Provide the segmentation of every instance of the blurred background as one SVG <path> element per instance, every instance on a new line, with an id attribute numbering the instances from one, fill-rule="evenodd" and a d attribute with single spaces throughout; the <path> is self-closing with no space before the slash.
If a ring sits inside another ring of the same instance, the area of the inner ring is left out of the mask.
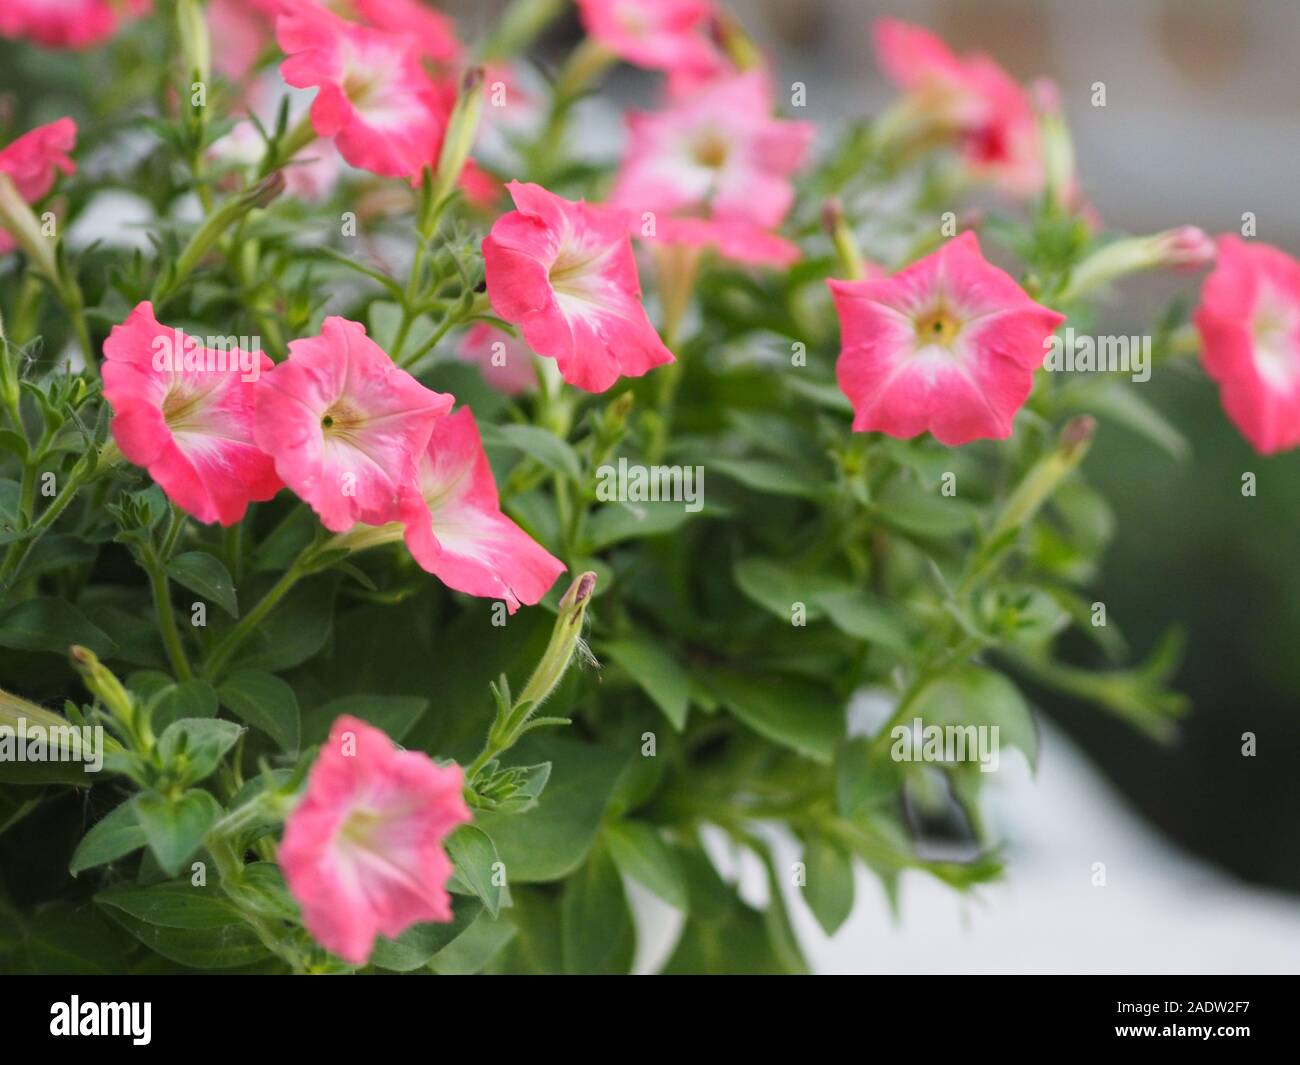
<path id="1" fill-rule="evenodd" d="M 1114 424 L 1103 425 L 1086 472 L 1115 508 L 1117 526 L 1097 594 L 1139 658 L 1176 622 L 1186 628 L 1187 650 L 1177 683 L 1194 704 L 1174 743 L 1160 746 L 1100 712 L 1046 692 L 1031 692 L 1047 721 L 1039 775 L 1003 773 L 997 811 L 1011 841 L 1009 881 L 972 906 L 919 876 L 904 886 L 901 923 L 892 926 L 878 888 L 863 882 L 859 912 L 832 942 L 807 922 L 815 962 L 824 970 L 1300 971 L 1300 698 L 1300 452 L 1261 459 L 1223 417 L 1214 387 L 1192 366 L 1158 368 L 1142 393 L 1189 439 L 1192 452 L 1180 462 Z M 881 14 L 913 20 L 942 35 L 957 51 L 984 50 L 1023 81 L 1046 75 L 1058 82 L 1075 138 L 1082 185 L 1108 229 L 1139 233 L 1190 222 L 1214 234 L 1239 230 L 1243 211 L 1257 215 L 1258 238 L 1300 255 L 1296 176 L 1300 171 L 1300 4 L 1287 0 L 728 0 L 727 5 L 775 60 L 782 81 L 806 83 L 808 106 L 799 116 L 820 123 L 824 149 L 845 120 L 879 111 L 894 93 L 873 62 L 870 25 Z M 1126 283 L 1104 319 L 1107 333 L 1146 332 L 1174 299 L 1195 300 L 1201 277 L 1164 275 Z M 634 106 L 655 106 L 656 80 L 625 69 L 613 90 Z M 616 115 L 594 115 L 587 135 L 608 154 L 619 139 Z M 502 4 L 449 3 L 464 27 L 485 26 Z M 549 41 L 558 57 L 579 32 L 573 19 Z M 1092 862 L 1107 863 L 1107 888 L 1091 887 Z M 1244 499 L 1240 479 L 1247 470 L 1257 476 L 1258 495 Z M 1241 755 L 1244 732 L 1257 736 L 1256 757 Z M 1106 106 L 1092 106 L 1096 82 L 1105 83 Z"/>

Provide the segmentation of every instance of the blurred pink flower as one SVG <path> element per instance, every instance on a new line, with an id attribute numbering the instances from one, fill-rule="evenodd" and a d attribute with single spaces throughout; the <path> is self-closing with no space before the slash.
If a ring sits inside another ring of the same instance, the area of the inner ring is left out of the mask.
<path id="1" fill-rule="evenodd" d="M 117 32 L 123 17 L 134 17 L 144 13 L 150 8 L 150 0 L 0 0 L 0 37 L 25 38 L 48 48 L 84 49 L 100 44 Z"/>
<path id="2" fill-rule="evenodd" d="M 928 430 L 944 445 L 957 446 L 982 438 L 1003 439 L 1011 435 L 1013 417 L 1031 393 L 1034 371 L 1044 362 L 1047 340 L 1065 317 L 1032 301 L 1012 278 L 983 258 L 976 236 L 968 231 L 888 279 L 829 282 L 841 326 L 841 352 L 836 366 L 839 385 L 854 407 L 854 431 L 878 431 L 904 439 Z"/>
<path id="3" fill-rule="evenodd" d="M 271 459 L 253 443 L 255 378 L 274 364 L 265 354 L 238 349 L 216 350 L 203 348 L 198 340 L 157 322 L 150 302 L 143 302 L 119 325 L 114 326 L 104 345 L 103 392 L 114 413 L 111 429 L 118 447 L 128 460 L 143 467 L 177 506 L 202 522 L 232 525 L 242 519 L 250 502 L 269 500 L 282 486 Z"/>
<path id="4" fill-rule="evenodd" d="M 380 526 L 398 517 L 400 491 L 415 480 L 417 465 L 438 417 L 449 412 L 453 397 L 431 391 L 396 366 L 359 323 L 336 317 L 327 317 L 319 336 L 289 342 L 289 356 L 257 382 L 254 436 L 259 447 L 274 459 L 276 471 L 288 486 L 314 509 L 327 529 L 343 533 L 359 522 Z"/>
<path id="5" fill-rule="evenodd" d="M 377 935 L 393 938 L 415 923 L 452 920 L 452 903 L 445 886 L 453 870 L 442 843 L 455 828 L 472 817 L 462 795 L 463 773 L 458 765 L 439 765 L 423 752 L 398 750 L 383 731 L 346 714 L 336 720 L 310 772 L 304 797 L 287 819 L 277 857 L 289 889 L 301 908 L 305 928 L 325 947 L 354 966 L 368 961 Z"/>
<path id="6" fill-rule="evenodd" d="M 77 128 L 72 119 L 66 117 L 33 129 L 22 135 L 0 150 L 0 172 L 8 176 L 20 197 L 28 203 L 33 203 L 45 197 L 51 191 L 58 171 L 70 175 L 76 171 L 69 154 L 75 147 Z M 0 228 L 0 255 L 14 250 L 15 243 L 11 235 Z"/>
<path id="7" fill-rule="evenodd" d="M 1271 454 L 1300 446 L 1300 262 L 1269 244 L 1243 240 L 1233 234 L 1219 237 L 1217 268 L 1206 278 L 1193 319 L 1202 339 L 1202 360 L 1207 373 L 1219 384 L 1221 401 L 1230 420 L 1260 454 Z"/>
<path id="8" fill-rule="evenodd" d="M 467 594 L 503 600 L 511 614 L 522 604 L 536 604 L 566 568 L 501 512 L 495 482 L 470 409 L 465 406 L 449 417 L 438 419 L 419 466 L 417 483 L 404 492 L 402 510 L 406 544 L 419 565 L 450 587 Z"/>
<path id="9" fill-rule="evenodd" d="M 919 26 L 887 18 L 876 21 L 874 29 L 876 55 L 887 76 L 906 93 L 915 118 L 954 139 L 961 155 L 975 176 L 993 182 L 1012 195 L 1024 197 L 1041 192 L 1045 175 L 1037 117 L 1027 92 L 991 58 L 979 53 L 958 57 L 937 37 Z"/>
<path id="10" fill-rule="evenodd" d="M 555 359 L 565 381 L 591 392 L 604 392 L 622 376 L 636 377 L 673 360 L 643 309 L 638 273 L 628 233 L 628 221 L 621 212 L 581 202 L 567 201 L 534 184 L 511 183 L 508 187 L 518 209 L 499 218 L 483 243 L 488 295 L 495 313 L 520 328 L 525 340 L 537 354 Z"/>
<path id="11" fill-rule="evenodd" d="M 485 381 L 496 390 L 507 395 L 518 395 L 534 389 L 537 383 L 536 371 L 537 357 L 526 343 L 486 322 L 479 322 L 466 332 L 458 351 L 459 357 L 478 366 Z"/>
<path id="12" fill-rule="evenodd" d="M 288 56 L 279 68 L 286 82 L 298 88 L 318 87 L 311 109 L 312 125 L 319 136 L 333 137 L 343 158 L 352 165 L 385 176 L 412 178 L 436 158 L 454 97 L 425 74 L 413 39 L 353 24 L 298 0 L 276 18 L 277 41 Z"/>
<path id="13" fill-rule="evenodd" d="M 720 59 L 719 53 L 705 32 L 714 14 L 712 0 L 577 0 L 583 26 L 590 37 L 619 58 L 641 67 L 672 72 L 698 72 L 716 69 Z"/>

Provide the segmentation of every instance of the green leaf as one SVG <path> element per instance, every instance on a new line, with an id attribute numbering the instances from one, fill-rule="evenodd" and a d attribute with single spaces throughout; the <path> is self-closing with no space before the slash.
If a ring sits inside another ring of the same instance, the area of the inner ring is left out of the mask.
<path id="1" fill-rule="evenodd" d="M 804 899 L 826 935 L 834 935 L 851 913 L 854 899 L 854 875 L 850 856 L 833 843 L 815 835 L 805 845 L 803 856 L 805 882 L 803 886 Z"/>
<path id="2" fill-rule="evenodd" d="M 238 724 L 217 718 L 186 718 L 172 723 L 163 732 L 158 742 L 158 753 L 171 776 L 184 787 L 200 782 L 216 770 L 226 752 L 235 744 L 243 730 Z"/>
<path id="3" fill-rule="evenodd" d="M 632 821 L 615 821 L 605 828 L 605 838 L 613 861 L 622 874 L 635 880 L 673 907 L 685 913 L 689 907 L 688 891 L 684 875 L 674 853 L 654 827 L 644 822 Z"/>
<path id="4" fill-rule="evenodd" d="M 167 683 L 148 698 L 151 728 L 157 733 L 164 731 L 174 723 L 183 719 L 215 718 L 218 708 L 217 693 L 206 680 L 195 678 L 178 684 Z"/>
<path id="5" fill-rule="evenodd" d="M 883 743 L 875 743 L 863 737 L 854 737 L 840 745 L 835 754 L 834 773 L 837 808 L 844 817 L 851 817 L 865 807 L 882 804 L 896 798 L 902 783 L 901 767 L 890 757 L 889 746 Z"/>
<path id="6" fill-rule="evenodd" d="M 481 428 L 483 442 L 486 447 L 500 446 L 521 452 L 550 469 L 576 480 L 581 478 L 581 463 L 576 453 L 568 443 L 548 430 L 534 426 L 517 424 L 495 425 L 486 422 Z"/>
<path id="7" fill-rule="evenodd" d="M 881 518 L 887 523 L 904 532 L 922 537 L 944 539 L 971 532 L 975 525 L 974 509 L 969 503 L 956 497 L 948 497 L 926 489 L 912 481 L 895 480 L 882 492 L 878 502 Z"/>
<path id="8" fill-rule="evenodd" d="M 754 674 L 742 675 L 722 670 L 713 670 L 704 677 L 707 686 L 727 709 L 760 734 L 820 762 L 830 763 L 837 743 L 845 734 L 845 709 L 841 701 L 826 689 L 805 680 L 774 674 Z"/>
<path id="9" fill-rule="evenodd" d="M 232 617 L 239 617 L 237 599 L 231 576 L 223 563 L 211 554 L 201 551 L 190 551 L 174 557 L 166 567 L 168 575 L 178 583 L 219 606 Z"/>
<path id="10" fill-rule="evenodd" d="M 349 695 L 332 700 L 305 713 L 302 722 L 302 742 L 307 745 L 321 744 L 325 741 L 335 720 L 342 715 L 351 715 L 382 729 L 394 742 L 400 742 L 428 709 L 429 700 L 424 697 L 380 695 Z"/>
<path id="11" fill-rule="evenodd" d="M 905 652 L 909 646 L 908 636 L 902 620 L 895 611 L 865 593 L 854 590 L 842 590 L 816 596 L 815 602 L 826 614 L 834 625 L 847 635 L 898 652 Z"/>
<path id="12" fill-rule="evenodd" d="M 622 881 L 606 849 L 598 846 L 593 849 L 581 870 L 566 881 L 561 907 L 562 951 L 565 971 L 571 974 L 625 974 L 630 968 L 635 945 L 635 932 Z"/>
<path id="13" fill-rule="evenodd" d="M 844 592 L 846 586 L 843 581 L 823 573 L 803 574 L 794 572 L 784 564 L 768 558 L 755 556 L 739 560 L 733 565 L 733 577 L 737 585 L 746 596 L 789 625 L 794 615 L 795 604 L 803 603 L 805 619 L 811 621 L 819 619 L 823 613 L 821 602 L 824 597 Z"/>
<path id="14" fill-rule="evenodd" d="M 47 651 L 64 655 L 73 644 L 84 645 L 101 657 L 109 657 L 115 647 L 113 640 L 72 605 L 64 600 L 50 597 L 35 597 L 21 602 L 0 613 L 0 646 L 29 651 Z"/>
<path id="15" fill-rule="evenodd" d="M 464 932 L 433 956 L 429 964 L 434 971 L 443 975 L 471 975 L 482 971 L 515 937 L 518 931 L 515 925 L 505 918 L 493 919 L 484 910 Z"/>
<path id="16" fill-rule="evenodd" d="M 331 573 L 306 581 L 288 595 L 259 627 L 235 658 L 235 668 L 264 670 L 273 673 L 291 668 L 316 655 L 328 641 L 333 627 L 334 601 L 341 574 Z"/>
<path id="17" fill-rule="evenodd" d="M 170 876 L 175 876 L 187 860 L 198 850 L 205 836 L 221 815 L 222 809 L 207 791 L 191 790 L 174 802 L 155 792 L 138 794 L 133 801 L 136 817 L 144 832 L 152 852 L 163 870 Z"/>
<path id="18" fill-rule="evenodd" d="M 676 730 L 681 731 L 686 721 L 689 699 L 689 680 L 685 671 L 672 656 L 657 643 L 644 636 L 635 635 L 600 645 L 601 652 L 631 676 L 662 711 Z"/>
<path id="19" fill-rule="evenodd" d="M 187 880 L 146 886 L 122 885 L 99 893 L 94 899 L 114 921 L 155 952 L 180 964 L 205 969 L 233 968 L 264 960 L 270 953 L 233 905 L 220 896 L 215 888 L 192 886 Z"/>
<path id="20" fill-rule="evenodd" d="M 475 822 L 491 836 L 505 865 L 511 884 L 552 881 L 566 877 L 580 865 L 592 845 L 616 784 L 637 747 L 611 748 L 597 746 L 544 733 L 529 735 L 511 752 L 522 763 L 548 761 L 554 764 L 550 781 L 534 809 L 522 814 L 487 812 L 478 815 Z"/>
<path id="21" fill-rule="evenodd" d="M 70 874 L 76 876 L 83 870 L 113 861 L 146 845 L 146 835 L 137 818 L 133 803 L 128 801 L 122 803 L 94 825 L 81 840 L 73 854 L 69 867 Z"/>
<path id="22" fill-rule="evenodd" d="M 683 503 L 666 502 L 624 503 L 607 503 L 593 512 L 587 526 L 587 541 L 583 553 L 594 553 L 628 539 L 653 537 L 674 531 L 691 518 L 699 515 L 686 511 Z"/>
<path id="23" fill-rule="evenodd" d="M 290 685 L 274 675 L 260 671 L 244 670 L 230 675 L 218 688 L 217 694 L 221 704 L 237 717 L 266 734 L 286 752 L 292 753 L 300 749 L 301 717 L 296 694 Z"/>
<path id="24" fill-rule="evenodd" d="M 26 537 L 30 530 L 24 527 L 20 504 L 21 488 L 19 483 L 11 479 L 0 479 L 0 544 L 6 544 Z M 25 441 L 22 450 L 26 451 Z"/>
<path id="25" fill-rule="evenodd" d="M 423 967 L 437 954 L 458 938 L 483 912 L 482 902 L 475 898 L 462 897 L 454 899 L 453 920 L 446 923 L 433 922 L 414 925 L 395 939 L 377 938 L 369 963 L 379 968 L 399 972 L 410 972 Z"/>
<path id="26" fill-rule="evenodd" d="M 761 492 L 817 500 L 825 494 L 826 477 L 820 472 L 799 469 L 770 459 L 735 459 L 714 457 L 708 460 L 710 471 L 717 471 L 749 488 Z"/>
<path id="27" fill-rule="evenodd" d="M 997 746 L 1008 745 L 1022 750 L 1032 768 L 1036 768 L 1038 748 L 1037 732 L 1030 710 L 1015 685 L 1001 673 L 970 666 L 957 673 L 937 678 L 921 690 L 913 704 L 912 717 L 921 719 L 925 726 L 972 725 L 998 728 Z M 965 760 L 973 761 L 977 755 L 968 749 Z M 912 724 L 910 720 L 903 725 L 910 729 Z M 881 742 L 887 742 L 889 738 L 881 736 Z"/>
<path id="28" fill-rule="evenodd" d="M 482 901 L 492 918 L 496 919 L 501 905 L 502 885 L 496 882 L 499 857 L 493 841 L 484 831 L 473 825 L 461 825 L 446 841 L 447 852 L 454 864 L 457 879 Z"/>

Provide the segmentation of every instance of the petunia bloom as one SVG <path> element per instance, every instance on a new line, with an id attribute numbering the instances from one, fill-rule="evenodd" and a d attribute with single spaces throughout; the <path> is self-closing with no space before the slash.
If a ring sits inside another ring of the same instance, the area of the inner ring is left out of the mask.
<path id="1" fill-rule="evenodd" d="M 479 322 L 467 331 L 457 353 L 462 360 L 476 364 L 487 384 L 505 395 L 519 395 L 536 387 L 537 381 L 536 368 L 539 360 L 526 343 L 486 322 Z"/>
<path id="2" fill-rule="evenodd" d="M 975 234 L 967 232 L 891 277 L 877 280 L 829 281 L 841 327 L 842 349 L 836 366 L 839 385 L 854 407 L 854 431 L 879 431 L 904 439 L 928 430 L 944 445 L 958 446 L 980 438 L 1003 439 L 1011 434 L 1013 417 L 1031 393 L 1034 370 L 1044 362 L 1047 340 L 1065 317 L 1032 301 L 1012 278 L 983 258 Z"/>
<path id="3" fill-rule="evenodd" d="M 705 34 L 714 13 L 711 0 L 577 0 L 583 26 L 590 38 L 619 58 L 641 67 L 655 70 L 690 72 L 715 69 L 720 59 L 717 50 Z"/>
<path id="4" fill-rule="evenodd" d="M 301 908 L 304 926 L 324 947 L 353 965 L 363 965 L 371 956 L 376 936 L 396 937 L 413 924 L 430 921 L 449 922 L 454 914 L 446 884 L 454 869 L 442 846 L 449 833 L 472 818 L 462 796 L 463 772 L 457 765 L 439 765 L 423 752 L 398 750 L 383 731 L 346 714 L 337 719 L 310 772 L 304 797 L 287 819 L 277 857 L 289 889 Z"/>
<path id="5" fill-rule="evenodd" d="M 0 5 L 0 37 L 25 38 L 49 48 L 85 49 L 101 43 L 114 35 L 119 27 L 123 16 L 137 16 L 148 10 L 151 0 L 4 0 Z"/>
<path id="6" fill-rule="evenodd" d="M 291 341 L 288 358 L 258 379 L 254 435 L 258 445 L 272 457 L 282 481 L 314 509 L 327 529 L 342 533 L 358 522 L 377 525 L 397 518 L 400 490 L 414 479 L 418 461 L 428 443 L 435 421 L 452 407 L 453 397 L 429 390 L 396 366 L 359 323 L 333 316 L 325 319 L 320 336 Z"/>
<path id="7" fill-rule="evenodd" d="M 536 185 L 513 182 L 508 186 L 517 209 L 499 218 L 483 243 L 487 290 L 494 311 L 505 320 L 519 326 L 527 343 L 537 354 L 555 359 L 564 380 L 589 392 L 603 392 L 621 376 L 636 377 L 674 359 L 661 340 L 642 306 L 640 282 L 623 212 L 561 198 Z"/>
<path id="8" fill-rule="evenodd" d="M 1194 320 L 1202 341 L 1202 360 L 1207 373 L 1219 384 L 1222 404 L 1230 420 L 1259 453 L 1270 454 L 1300 446 L 1300 262 L 1268 244 L 1242 240 L 1233 234 L 1219 237 L 1217 266 L 1205 280 Z"/>
<path id="9" fill-rule="evenodd" d="M 436 157 L 454 97 L 427 77 L 421 65 L 418 51 L 412 39 L 349 23 L 327 11 L 298 3 L 287 6 L 276 22 L 277 41 L 288 56 L 279 67 L 286 83 L 299 88 L 318 87 L 311 109 L 311 121 L 317 135 L 334 138 L 340 152 L 349 164 L 384 176 L 413 177 Z"/>
<path id="10" fill-rule="evenodd" d="M 22 135 L 0 150 L 0 174 L 7 175 L 21 200 L 32 204 L 48 195 L 53 186 L 57 172 L 72 174 L 76 168 L 68 154 L 75 148 L 77 128 L 72 118 L 63 118 L 33 129 Z M 0 230 L 0 254 L 6 253 L 16 247 L 13 239 L 5 230 Z"/>
<path id="11" fill-rule="evenodd" d="M 229 526 L 242 519 L 250 502 L 268 500 L 282 487 L 272 462 L 253 442 L 254 379 L 274 364 L 265 354 L 233 347 L 205 349 L 198 340 L 157 322 L 150 302 L 142 302 L 114 329 L 104 344 L 103 392 L 114 413 L 111 429 L 118 447 L 128 460 L 143 467 L 177 506 L 201 521 Z"/>
<path id="12" fill-rule="evenodd" d="M 1017 196 L 1031 196 L 1042 189 L 1045 173 L 1038 122 L 1028 93 L 993 60 L 980 53 L 957 57 L 942 40 L 919 26 L 888 18 L 876 21 L 874 35 L 877 58 L 888 78 L 906 93 L 911 117 L 921 125 L 921 132 L 952 137 L 972 173 Z"/>
<path id="13" fill-rule="evenodd" d="M 754 255 L 764 233 L 780 225 L 794 201 L 791 177 L 806 160 L 814 131 L 811 124 L 774 118 L 772 91 L 767 75 L 757 70 L 714 81 L 693 96 L 658 112 L 629 115 L 630 142 L 610 199 L 611 205 L 628 211 L 643 228 L 652 220 L 656 240 L 671 239 L 677 219 L 691 220 L 679 230 L 688 243 L 709 243 L 726 255 L 748 261 L 781 261 L 781 254 Z M 702 218 L 721 227 L 711 230 L 698 226 Z"/>
<path id="14" fill-rule="evenodd" d="M 532 605 L 540 601 L 565 567 L 500 511 L 497 488 L 470 409 L 466 407 L 437 422 L 419 465 L 417 482 L 404 493 L 401 514 L 407 546 L 418 564 L 450 587 L 467 594 L 503 600 L 512 614 L 520 604 Z"/>

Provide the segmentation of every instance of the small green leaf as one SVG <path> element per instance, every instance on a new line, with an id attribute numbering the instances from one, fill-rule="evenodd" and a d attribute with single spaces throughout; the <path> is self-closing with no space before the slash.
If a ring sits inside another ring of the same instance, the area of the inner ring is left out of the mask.
<path id="1" fill-rule="evenodd" d="M 158 753 L 171 776 L 184 787 L 200 782 L 217 769 L 223 756 L 238 739 L 243 730 L 238 724 L 217 718 L 186 718 L 172 723 L 163 732 L 158 742 Z"/>
<path id="2" fill-rule="evenodd" d="M 484 446 L 500 446 L 518 451 L 534 459 L 549 469 L 575 479 L 581 478 L 581 463 L 573 449 L 568 443 L 548 430 L 534 426 L 517 424 L 495 425 L 486 422 L 481 428 Z"/>
<path id="3" fill-rule="evenodd" d="M 826 689 L 805 680 L 776 674 L 742 674 L 714 669 L 704 679 L 711 691 L 729 711 L 760 734 L 820 762 L 830 763 L 837 743 L 845 734 L 845 710 L 841 701 Z"/>
<path id="4" fill-rule="evenodd" d="M 183 719 L 213 718 L 217 715 L 218 703 L 216 692 L 206 680 L 195 678 L 178 684 L 167 683 L 148 697 L 150 725 L 154 732 L 161 733 L 174 723 Z"/>
<path id="5" fill-rule="evenodd" d="M 854 899 L 854 874 L 850 857 L 836 845 L 816 835 L 808 841 L 803 851 L 804 874 L 803 895 L 811 911 L 827 935 L 834 935 L 851 913 Z"/>
<path id="6" fill-rule="evenodd" d="M 208 792 L 196 789 L 186 793 L 174 802 L 155 792 L 142 793 L 133 800 L 135 813 L 157 862 L 169 876 L 175 876 L 184 864 L 198 849 L 207 833 L 222 814 L 221 807 Z"/>
<path id="7" fill-rule="evenodd" d="M 299 706 L 295 692 L 286 682 L 271 674 L 259 671 L 246 670 L 232 674 L 219 687 L 217 693 L 222 705 L 241 720 L 265 733 L 285 751 L 292 753 L 299 749 L 301 726 Z"/>
<path id="8" fill-rule="evenodd" d="M 302 742 L 307 745 L 324 743 L 335 720 L 342 715 L 351 715 L 380 728 L 395 742 L 400 742 L 428 709 L 429 700 L 423 697 L 378 695 L 348 695 L 330 701 L 303 714 L 302 723 Z"/>
<path id="9" fill-rule="evenodd" d="M 616 821 L 606 826 L 605 837 L 613 861 L 622 874 L 635 880 L 672 906 L 684 913 L 688 911 L 689 901 L 686 880 L 675 855 L 652 825 L 636 821 Z"/>
<path id="10" fill-rule="evenodd" d="M 502 886 L 497 880 L 498 853 L 490 837 L 475 825 L 461 825 L 446 841 L 447 853 L 454 863 L 457 879 L 483 902 L 489 914 L 494 918 L 498 915 L 501 902 Z"/>
<path id="11" fill-rule="evenodd" d="M 146 835 L 137 818 L 133 803 L 128 801 L 122 803 L 93 826 L 82 839 L 73 854 L 69 868 L 71 875 L 76 876 L 83 870 L 113 861 L 132 852 L 146 844 Z"/>
<path id="12" fill-rule="evenodd" d="M 969 726 L 998 727 L 997 747 L 1004 745 L 1016 747 L 1024 753 L 1031 767 L 1037 767 L 1038 737 L 1032 714 L 1015 685 L 1001 673 L 986 669 L 970 667 L 950 675 L 942 676 L 928 684 L 916 697 L 911 716 L 922 720 L 924 726 Z M 977 753 L 967 750 L 965 761 L 975 761 Z M 909 720 L 903 725 L 910 729 L 913 723 Z M 888 737 L 881 737 L 881 742 L 888 742 Z"/>
<path id="13" fill-rule="evenodd" d="M 35 597 L 20 602 L 0 613 L 0 647 L 65 654 L 72 645 L 79 644 L 87 647 L 102 658 L 110 656 L 116 645 L 108 635 L 90 621 L 73 605 L 61 599 L 50 597 Z"/>
<path id="14" fill-rule="evenodd" d="M 152 950 L 177 963 L 198 968 L 232 968 L 264 960 L 270 953 L 237 909 L 220 895 L 214 887 L 197 887 L 187 880 L 146 886 L 122 885 L 99 893 L 94 899 L 114 921 Z"/>
<path id="15" fill-rule="evenodd" d="M 233 582 L 224 564 L 211 554 L 201 551 L 190 551 L 174 557 L 166 566 L 168 575 L 178 583 L 219 606 L 231 616 L 238 618 L 238 604 Z"/>
<path id="16" fill-rule="evenodd" d="M 414 925 L 395 939 L 378 938 L 369 962 L 379 968 L 399 972 L 410 972 L 423 967 L 437 954 L 460 936 L 483 912 L 482 902 L 475 898 L 462 897 L 454 899 L 453 920 L 447 923 L 430 922 Z"/>
<path id="17" fill-rule="evenodd" d="M 683 668 L 661 645 L 647 638 L 635 635 L 603 644 L 600 651 L 632 677 L 663 712 L 675 729 L 681 731 L 685 724 L 689 700 L 689 680 Z"/>
<path id="18" fill-rule="evenodd" d="M 626 973 L 630 968 L 635 945 L 635 932 L 622 881 L 607 851 L 599 845 L 593 849 L 581 870 L 566 881 L 561 907 L 561 928 L 563 960 L 566 972 L 580 975 Z"/>

